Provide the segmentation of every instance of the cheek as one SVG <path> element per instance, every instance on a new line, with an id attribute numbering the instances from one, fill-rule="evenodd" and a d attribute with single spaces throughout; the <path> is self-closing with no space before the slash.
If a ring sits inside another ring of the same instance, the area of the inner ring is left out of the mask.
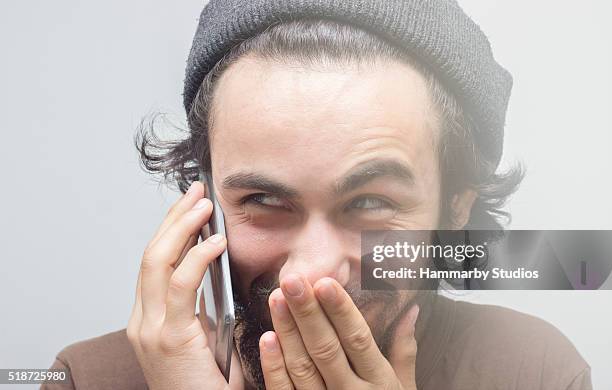
<path id="1" fill-rule="evenodd" d="M 282 260 L 286 251 L 285 246 L 288 240 L 285 234 L 280 230 L 268 231 L 257 227 L 247 222 L 235 225 L 231 225 L 231 220 L 228 220 L 227 230 L 228 250 L 230 257 L 231 266 L 239 273 L 242 285 L 241 288 L 248 289 L 253 279 L 262 274 L 268 272 L 278 272 L 282 264 Z"/>

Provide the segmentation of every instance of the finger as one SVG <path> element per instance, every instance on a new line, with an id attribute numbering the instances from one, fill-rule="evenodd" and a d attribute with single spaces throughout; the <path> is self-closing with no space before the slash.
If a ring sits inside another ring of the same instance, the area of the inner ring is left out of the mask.
<path id="1" fill-rule="evenodd" d="M 168 287 L 168 293 L 166 303 L 166 322 L 169 326 L 177 328 L 186 327 L 192 323 L 195 318 L 195 307 L 197 299 L 197 291 L 202 282 L 204 275 L 209 264 L 213 261 L 222 253 L 225 248 L 226 241 L 224 236 L 220 234 L 215 234 L 203 242 L 193 247 L 187 254 L 183 262 L 171 276 Z"/>
<path id="2" fill-rule="evenodd" d="M 191 210 L 181 216 L 174 224 L 170 226 L 154 246 L 146 250 L 141 264 L 142 279 L 141 285 L 143 316 L 143 321 L 157 322 L 163 315 L 169 280 L 173 272 L 177 260 L 188 241 L 190 236 L 195 234 L 210 217 L 212 210 L 212 204 L 209 199 L 202 198 Z"/>
<path id="3" fill-rule="evenodd" d="M 176 269 L 181 263 L 190 249 L 198 243 L 199 235 L 198 234 L 190 236 L 177 261 L 175 265 Z"/>
<path id="4" fill-rule="evenodd" d="M 149 245 L 150 246 L 154 245 L 156 241 L 160 238 L 170 225 L 171 225 L 186 212 L 189 211 L 198 200 L 206 196 L 207 193 L 206 188 L 200 181 L 193 181 L 187 192 L 180 197 L 170 208 L 167 213 L 166 216 L 158 228 L 154 236 Z"/>
<path id="5" fill-rule="evenodd" d="M 413 305 L 399 322 L 395 332 L 395 336 L 392 345 L 389 356 L 389 361 L 401 383 L 406 390 L 411 389 L 416 389 L 415 373 L 417 350 L 417 343 L 414 336 L 415 332 L 415 327 L 419 312 L 419 305 Z"/>
<path id="6" fill-rule="evenodd" d="M 315 291 L 324 310 L 337 332 L 343 349 L 351 363 L 357 375 L 368 382 L 377 383 L 388 378 L 391 368 L 389 364 L 377 346 L 367 322 L 345 290 L 334 279 L 326 277 L 321 279 L 315 283 Z"/>
<path id="7" fill-rule="evenodd" d="M 275 289 L 270 295 L 269 301 L 270 309 L 274 330 L 280 344 L 287 371 L 296 389 L 326 389 L 325 383 L 318 370 L 308 353 L 302 339 L 298 328 L 292 316 L 286 301 L 280 289 Z"/>
<path id="8" fill-rule="evenodd" d="M 264 378 L 265 385 L 267 389 L 289 390 L 294 388 L 293 384 L 286 368 L 281 348 L 275 333 L 272 331 L 268 331 L 261 336 L 259 344 L 262 370 Z"/>
<path id="9" fill-rule="evenodd" d="M 309 282 L 300 274 L 291 274 L 281 280 L 280 285 L 283 293 L 299 331 L 304 344 L 309 355 L 315 364 L 328 387 L 335 388 L 345 388 L 354 384 L 353 380 L 357 379 L 350 366 L 342 347 L 336 331 L 330 322 L 320 305 Z"/>

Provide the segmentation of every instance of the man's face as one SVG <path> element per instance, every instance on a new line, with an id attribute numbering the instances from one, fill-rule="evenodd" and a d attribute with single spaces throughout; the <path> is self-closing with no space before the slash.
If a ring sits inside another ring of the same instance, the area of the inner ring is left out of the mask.
<path id="1" fill-rule="evenodd" d="M 424 79 L 409 66 L 391 61 L 361 68 L 341 66 L 314 69 L 246 57 L 231 66 L 219 80 L 214 96 L 210 141 L 214 183 L 226 218 L 227 237 L 237 303 L 239 307 L 237 337 L 243 362 L 250 371 L 257 362 L 258 336 L 272 327 L 266 298 L 284 275 L 295 272 L 301 273 L 312 283 L 324 276 L 334 277 L 347 289 L 368 322 L 378 343 L 382 344 L 397 316 L 403 313 L 411 294 L 385 293 L 378 295 L 360 291 L 360 231 L 367 229 L 436 229 L 440 213 L 440 175 L 438 165 L 436 121 Z"/>

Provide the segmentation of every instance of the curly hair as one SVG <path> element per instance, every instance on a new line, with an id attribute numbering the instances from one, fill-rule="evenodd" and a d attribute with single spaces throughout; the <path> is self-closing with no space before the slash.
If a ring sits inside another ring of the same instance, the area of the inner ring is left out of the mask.
<path id="1" fill-rule="evenodd" d="M 441 220 L 451 221 L 454 217 L 451 205 L 452 196 L 469 187 L 478 193 L 465 229 L 484 229 L 499 230 L 510 221 L 510 214 L 502 209 L 509 196 L 517 189 L 524 176 L 524 168 L 520 163 L 505 172 L 497 173 L 497 166 L 486 158 L 477 141 L 476 134 L 487 129 L 478 129 L 474 121 L 462 108 L 460 103 L 427 66 L 411 56 L 405 49 L 399 48 L 370 32 L 351 25 L 325 19 L 303 19 L 275 24 L 254 36 L 236 42 L 232 49 L 213 67 L 202 82 L 190 111 L 187 115 L 188 129 L 183 131 L 186 135 L 179 139 L 165 140 L 159 137 L 155 129 L 161 115 L 155 115 L 148 121 L 143 120 L 138 128 L 134 141 L 140 156 L 141 165 L 145 171 L 162 177 L 162 181 L 184 193 L 192 182 L 198 179 L 200 169 L 210 170 L 209 132 L 213 119 L 211 114 L 216 80 L 235 62 L 248 55 L 271 61 L 311 66 L 372 64 L 378 61 L 399 61 L 409 65 L 423 76 L 433 105 L 440 134 L 440 141 L 437 146 L 442 183 Z"/>

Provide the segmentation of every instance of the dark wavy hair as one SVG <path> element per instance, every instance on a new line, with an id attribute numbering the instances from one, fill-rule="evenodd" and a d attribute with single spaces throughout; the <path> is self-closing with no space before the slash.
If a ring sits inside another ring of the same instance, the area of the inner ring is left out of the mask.
<path id="1" fill-rule="evenodd" d="M 188 130 L 181 130 L 186 135 L 178 139 L 165 140 L 158 136 L 155 129 L 162 115 L 155 115 L 141 122 L 134 139 L 143 169 L 150 173 L 161 176 L 162 181 L 184 193 L 193 181 L 198 180 L 200 167 L 210 170 L 209 134 L 214 118 L 210 116 L 216 82 L 226 69 L 238 60 L 248 55 L 271 61 L 307 66 L 344 65 L 350 66 L 370 65 L 380 61 L 399 61 L 409 65 L 422 75 L 426 82 L 433 105 L 441 136 L 437 147 L 442 183 L 441 221 L 452 221 L 455 217 L 451 208 L 452 196 L 467 188 L 473 188 L 478 194 L 465 229 L 502 229 L 504 225 L 510 222 L 510 215 L 502 209 L 507 199 L 518 187 L 524 176 L 524 168 L 520 163 L 503 173 L 496 172 L 496 166 L 486 158 L 475 138 L 481 129 L 477 129 L 475 122 L 463 109 L 453 94 L 449 92 L 428 67 L 416 60 L 404 49 L 395 46 L 372 33 L 351 25 L 324 19 L 303 19 L 275 24 L 257 35 L 237 42 L 229 52 L 212 68 L 203 81 L 187 116 Z"/>

